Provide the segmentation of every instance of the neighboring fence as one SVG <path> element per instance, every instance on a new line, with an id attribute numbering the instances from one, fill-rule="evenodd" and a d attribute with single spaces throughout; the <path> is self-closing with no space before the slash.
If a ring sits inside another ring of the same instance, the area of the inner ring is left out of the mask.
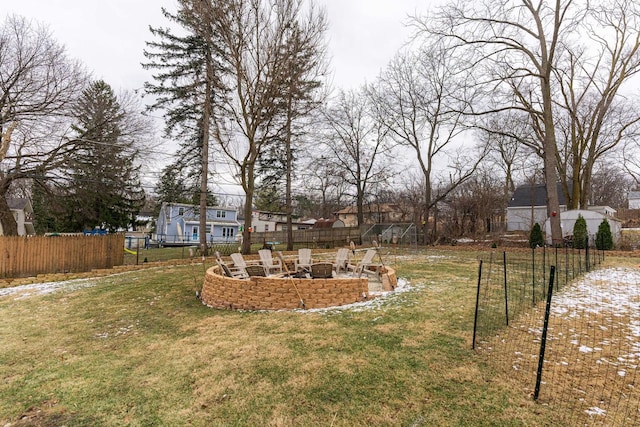
<path id="1" fill-rule="evenodd" d="M 417 246 L 418 232 L 416 225 L 413 223 L 400 223 L 396 224 L 376 224 L 367 229 L 362 235 L 362 244 L 369 244 L 375 241 L 381 244 L 387 245 L 390 244 L 406 247 L 413 247 Z"/>
<path id="2" fill-rule="evenodd" d="M 356 244 L 361 244 L 361 231 L 359 227 L 341 227 L 339 228 L 296 230 L 292 230 L 294 245 L 299 247 L 322 248 L 329 248 L 347 245 L 352 241 Z M 274 242 L 287 243 L 287 231 L 272 231 L 270 232 L 257 232 L 251 233 L 251 240 L 252 244 Z"/>
<path id="3" fill-rule="evenodd" d="M 358 245 L 370 245 L 374 239 L 382 244 L 392 244 L 402 246 L 415 246 L 417 242 L 417 227 L 413 224 L 376 224 L 359 227 L 345 227 L 321 229 L 293 230 L 293 241 L 295 246 L 299 247 L 322 248 L 331 248 L 349 245 L 351 241 Z M 273 242 L 287 243 L 287 231 L 273 231 L 271 232 L 255 232 L 251 234 L 251 240 L 253 244 Z"/>
<path id="4" fill-rule="evenodd" d="M 0 277 L 5 278 L 25 277 L 48 273 L 79 272 L 90 271 L 94 269 L 112 268 L 117 265 L 122 265 L 124 260 L 124 234 L 110 234 L 105 236 L 14 236 L 0 236 Z"/>
<path id="5" fill-rule="evenodd" d="M 525 253 L 492 253 L 482 257 L 479 266 L 476 312 L 473 345 L 477 352 L 484 355 L 497 371 L 514 382 L 537 401 L 558 409 L 557 425 L 640 425 L 640 389 L 636 389 L 640 376 L 638 369 L 640 362 L 640 301 L 640 273 L 634 269 L 619 269 L 597 270 L 604 257 L 604 252 L 566 248 L 539 248 Z"/>

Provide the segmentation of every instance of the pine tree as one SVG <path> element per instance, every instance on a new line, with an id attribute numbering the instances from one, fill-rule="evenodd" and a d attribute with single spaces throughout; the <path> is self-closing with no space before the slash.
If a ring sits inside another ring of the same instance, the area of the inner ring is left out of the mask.
<path id="1" fill-rule="evenodd" d="M 150 28 L 151 33 L 159 40 L 147 43 L 148 49 L 143 52 L 149 62 L 143 64 L 143 68 L 158 70 L 154 77 L 154 82 L 145 82 L 145 91 L 156 98 L 155 103 L 150 106 L 151 110 L 161 109 L 166 116 L 165 133 L 182 139 L 178 153 L 180 163 L 190 170 L 189 175 L 199 177 L 200 228 L 206 229 L 206 212 L 208 189 L 210 128 L 219 128 L 213 125 L 216 119 L 214 105 L 226 96 L 227 90 L 221 80 L 224 71 L 219 59 L 221 42 L 212 25 L 213 13 L 211 3 L 197 0 L 179 0 L 179 10 L 175 15 L 162 8 L 165 18 L 181 27 L 185 35 L 179 36 L 164 28 Z M 200 233 L 200 242 L 202 250 L 206 252 L 206 233 Z"/>
<path id="2" fill-rule="evenodd" d="M 144 204 L 145 196 L 141 186 L 135 162 L 138 155 L 137 149 L 120 140 L 126 127 L 127 112 L 122 109 L 110 86 L 103 81 L 96 81 L 85 90 L 73 110 L 76 122 L 72 127 L 76 135 L 76 148 L 71 155 L 69 170 L 70 190 L 66 198 L 64 228 L 69 231 L 77 231 L 90 228 L 101 227 L 113 231 L 132 225 L 136 215 Z"/>
<path id="3" fill-rule="evenodd" d="M 535 223 L 532 228 L 530 232 L 529 241 L 529 246 L 532 248 L 540 247 L 544 246 L 544 240 L 542 231 L 539 223 Z"/>
<path id="4" fill-rule="evenodd" d="M 596 235 L 596 248 L 599 250 L 609 250 L 613 249 L 613 238 L 609 222 L 605 217 L 598 228 Z"/>
<path id="5" fill-rule="evenodd" d="M 279 191 L 275 185 L 262 185 L 259 190 L 256 191 L 256 196 L 254 200 L 254 205 L 256 209 L 271 212 L 282 212 L 284 207 L 283 199 L 284 199 L 282 191 Z"/>
<path id="6" fill-rule="evenodd" d="M 158 213 L 163 202 L 174 203 L 181 203 L 195 205 L 200 204 L 200 191 L 199 182 L 192 176 L 186 175 L 187 169 L 182 168 L 179 162 L 175 162 L 166 166 L 162 171 L 159 180 L 154 188 L 156 206 L 153 213 Z M 207 197 L 207 206 L 215 206 L 217 203 L 217 199 L 213 193 L 208 192 Z"/>
<path id="7" fill-rule="evenodd" d="M 573 247 L 579 249 L 584 249 L 586 246 L 586 240 L 588 236 L 587 223 L 583 216 L 579 214 L 574 225 L 573 230 Z"/>

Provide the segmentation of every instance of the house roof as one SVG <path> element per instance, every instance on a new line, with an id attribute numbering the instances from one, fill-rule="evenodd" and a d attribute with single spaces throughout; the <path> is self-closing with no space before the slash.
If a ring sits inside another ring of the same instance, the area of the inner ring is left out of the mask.
<path id="1" fill-rule="evenodd" d="M 195 210 L 199 210 L 200 206 L 198 205 L 182 203 L 167 202 L 163 202 L 163 207 L 166 206 L 171 206 L 180 207 L 191 208 Z M 215 206 L 207 206 L 206 209 L 209 210 L 218 210 L 233 211 L 237 210 L 235 208 L 231 208 Z"/>
<path id="2" fill-rule="evenodd" d="M 508 203 L 508 207 L 519 207 L 542 206 L 547 206 L 547 199 L 546 184 L 535 184 L 533 185 L 522 185 L 517 187 Z M 559 205 L 566 205 L 565 199 L 561 184 L 559 182 L 557 185 L 559 201 Z"/>
<path id="3" fill-rule="evenodd" d="M 335 219 L 321 219 L 316 221 L 312 228 L 317 229 L 321 229 L 339 227 L 344 227 L 344 223 L 342 221 Z"/>
<path id="4" fill-rule="evenodd" d="M 398 206 L 394 204 L 365 204 L 363 207 L 363 213 L 378 213 L 395 212 L 399 211 Z M 350 206 L 336 212 L 335 214 L 357 214 L 357 206 Z"/>
<path id="5" fill-rule="evenodd" d="M 30 206 L 29 199 L 25 198 L 6 198 L 7 203 L 10 209 L 15 210 L 25 210 L 23 209 L 31 210 L 27 208 L 31 207 Z"/>

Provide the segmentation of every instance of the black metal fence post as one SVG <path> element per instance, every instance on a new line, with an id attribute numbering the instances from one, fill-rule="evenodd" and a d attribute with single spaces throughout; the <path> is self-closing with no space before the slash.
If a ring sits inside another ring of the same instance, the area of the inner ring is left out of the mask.
<path id="1" fill-rule="evenodd" d="M 509 323 L 509 319 L 508 300 L 507 274 L 507 264 L 506 251 L 504 251 L 503 254 L 503 261 L 504 283 L 504 288 L 505 308 L 506 324 L 508 327 Z"/>
<path id="2" fill-rule="evenodd" d="M 558 265 L 558 247 L 556 244 L 555 249 L 555 260 L 556 270 Z M 557 292 L 559 289 L 559 274 L 556 273 L 555 287 Z"/>
<path id="3" fill-rule="evenodd" d="M 479 302 L 481 286 L 482 270 L 482 265 L 484 261 L 480 260 L 479 265 L 478 279 L 477 286 L 476 306 L 475 308 L 474 323 L 472 343 L 472 349 L 475 349 L 478 317 Z"/>
<path id="4" fill-rule="evenodd" d="M 551 266 L 545 310 L 545 315 L 542 333 L 537 373 L 536 382 L 534 393 L 534 400 L 538 400 L 542 376 L 544 357 L 546 346 L 547 335 L 552 295 L 555 276 L 555 266 Z"/>
<path id="5" fill-rule="evenodd" d="M 585 268 L 586 272 L 589 272 L 590 270 L 590 262 L 589 243 L 589 236 L 585 237 Z"/>
<path id="6" fill-rule="evenodd" d="M 534 306 L 536 305 L 535 284 L 535 248 L 532 248 L 532 305 Z"/>

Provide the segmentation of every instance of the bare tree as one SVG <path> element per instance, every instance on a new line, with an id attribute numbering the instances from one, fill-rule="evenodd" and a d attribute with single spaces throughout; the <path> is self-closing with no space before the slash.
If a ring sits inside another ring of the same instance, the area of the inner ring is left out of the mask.
<path id="1" fill-rule="evenodd" d="M 358 225 L 364 224 L 364 205 L 370 186 L 386 180 L 390 174 L 390 169 L 381 163 L 381 154 L 385 153 L 388 149 L 385 143 L 386 129 L 370 115 L 370 108 L 365 90 L 361 89 L 357 91 L 353 90 L 348 91 L 340 90 L 337 97 L 327 108 L 324 114 L 327 130 L 322 144 L 327 148 L 328 153 L 325 157 L 326 161 L 335 168 L 344 172 L 344 178 L 352 190 L 352 194 L 356 202 Z"/>
<path id="2" fill-rule="evenodd" d="M 8 16 L 0 30 L 0 133 L 2 144 L 0 151 L 0 221 L 5 235 L 17 235 L 17 225 L 10 211 L 5 198 L 13 182 L 30 177 L 36 185 L 45 180 L 47 172 L 60 167 L 75 144 L 64 137 L 64 132 L 69 128 L 63 119 L 87 82 L 87 74 L 79 62 L 69 59 L 63 47 L 56 43 L 47 29 L 18 16 Z"/>
<path id="3" fill-rule="evenodd" d="M 519 178 L 519 167 L 532 156 L 539 156 L 539 147 L 535 138 L 531 138 L 530 131 L 530 125 L 526 116 L 517 111 L 505 111 L 482 117 L 483 120 L 476 123 L 478 130 L 477 135 L 480 141 L 482 151 L 487 152 L 483 163 L 501 171 L 504 179 L 502 192 L 506 201 L 516 189 L 516 182 Z"/>
<path id="4" fill-rule="evenodd" d="M 225 83 L 233 90 L 222 107 L 226 118 L 225 123 L 217 123 L 214 134 L 220 148 L 237 169 L 239 179 L 246 196 L 244 211 L 245 221 L 242 250 L 248 254 L 251 244 L 250 234 L 252 205 L 256 187 L 256 168 L 258 160 L 268 144 L 281 138 L 283 129 L 282 119 L 282 99 L 289 99 L 286 90 L 300 90 L 300 86 L 294 86 L 292 79 L 289 86 L 284 78 L 289 74 L 292 58 L 300 54 L 309 54 L 326 26 L 324 14 L 312 6 L 305 13 L 302 0 L 228 0 L 212 4 L 214 32 L 221 37 L 224 47 L 223 62 L 228 71 L 225 76 Z M 296 28 L 296 36 L 292 39 L 292 28 Z M 301 41 L 311 39 L 308 45 Z M 296 78 L 296 83 L 304 80 Z M 297 47 L 300 51 L 294 52 Z"/>
<path id="5" fill-rule="evenodd" d="M 586 208 L 590 198 L 591 181 L 596 163 L 625 139 L 636 138 L 640 130 L 640 110 L 636 107 L 638 100 L 629 98 L 629 94 L 624 94 L 625 87 L 634 83 L 630 80 L 640 72 L 640 4 L 631 0 L 613 0 L 591 5 L 579 26 L 580 40 L 563 43 L 567 51 L 562 60 L 554 69 L 562 95 L 558 100 L 559 107 L 558 122 L 565 136 L 565 149 L 559 151 L 559 174 L 563 183 L 570 208 Z"/>
<path id="6" fill-rule="evenodd" d="M 319 208 L 316 212 L 316 216 L 319 216 L 325 219 L 331 218 L 332 214 L 340 209 L 344 205 L 348 186 L 344 171 L 332 162 L 328 162 L 326 156 L 322 155 L 316 155 L 310 150 L 309 162 L 302 169 L 300 184 L 306 194 L 316 195 L 317 203 Z"/>
<path id="7" fill-rule="evenodd" d="M 418 30 L 450 41 L 452 48 L 462 50 L 470 65 L 468 71 L 473 70 L 476 74 L 482 72 L 483 81 L 479 81 L 490 96 L 485 106 L 476 109 L 476 114 L 500 111 L 507 109 L 520 109 L 529 115 L 534 131 L 539 138 L 544 165 L 547 188 L 547 209 L 551 222 L 552 240 L 557 243 L 563 241 L 559 215 L 552 215 L 552 212 L 559 212 L 559 201 L 556 183 L 557 159 L 556 133 L 554 120 L 553 71 L 560 43 L 565 35 L 575 24 L 576 16 L 570 14 L 575 1 L 513 0 L 485 0 L 476 2 L 459 1 L 441 8 L 433 18 L 415 19 Z"/>
<path id="8" fill-rule="evenodd" d="M 637 139 L 629 141 L 625 141 L 618 151 L 619 161 L 625 171 L 634 182 L 636 189 L 640 189 L 640 141 Z"/>
<path id="9" fill-rule="evenodd" d="M 417 19 L 419 30 L 451 40 L 464 51 L 474 72 L 482 74 L 488 96 L 484 106 L 477 106 L 474 114 L 485 114 L 510 109 L 520 110 L 529 116 L 531 132 L 538 140 L 536 151 L 542 156 L 547 190 L 547 208 L 551 223 L 552 238 L 555 243 L 561 242 L 560 215 L 551 215 L 559 211 L 557 186 L 558 174 L 564 181 L 564 191 L 574 199 L 573 205 L 586 204 L 590 179 L 595 161 L 628 135 L 637 120 L 632 114 L 621 119 L 615 111 L 620 107 L 619 93 L 622 87 L 638 71 L 638 4 L 630 0 L 610 0 L 596 4 L 587 1 L 501 0 L 502 1 L 458 2 L 440 9 L 433 20 Z M 573 182 L 573 194 L 568 194 L 568 180 Z"/>
<path id="10" fill-rule="evenodd" d="M 302 23 L 293 21 L 288 28 L 282 49 L 283 60 L 288 62 L 288 66 L 284 67 L 285 74 L 282 78 L 282 110 L 281 114 L 283 119 L 282 140 L 285 150 L 285 202 L 287 217 L 287 250 L 293 250 L 292 201 L 292 191 L 294 160 L 294 145 L 300 147 L 306 124 L 304 120 L 309 118 L 312 111 L 319 107 L 326 94 L 321 91 L 322 81 L 327 73 L 327 62 L 325 52 L 324 35 L 327 29 L 327 22 L 324 13 L 319 13 L 316 19 L 309 19 Z"/>
<path id="11" fill-rule="evenodd" d="M 633 189 L 634 181 L 617 163 L 605 160 L 600 162 L 596 163 L 591 181 L 590 196 L 590 204 L 593 206 L 610 206 L 617 209 L 626 207 L 628 192 Z"/>
<path id="12" fill-rule="evenodd" d="M 421 48 L 418 54 L 410 53 L 397 55 L 380 77 L 374 89 L 370 91 L 377 119 L 384 125 L 392 139 L 398 144 L 408 148 L 415 154 L 417 162 L 423 176 L 424 197 L 422 206 L 425 242 L 429 235 L 427 231 L 430 210 L 451 191 L 471 177 L 480 159 L 466 158 L 464 164 L 455 159 L 454 147 L 468 127 L 464 122 L 465 113 L 469 112 L 474 95 L 473 88 L 464 79 L 452 72 L 456 67 L 455 58 L 449 53 L 446 45 L 435 40 L 428 40 Z M 456 176 L 456 180 L 450 180 L 436 196 L 434 182 L 436 173 L 443 173 L 442 162 L 457 163 L 462 166 L 449 176 Z"/>

